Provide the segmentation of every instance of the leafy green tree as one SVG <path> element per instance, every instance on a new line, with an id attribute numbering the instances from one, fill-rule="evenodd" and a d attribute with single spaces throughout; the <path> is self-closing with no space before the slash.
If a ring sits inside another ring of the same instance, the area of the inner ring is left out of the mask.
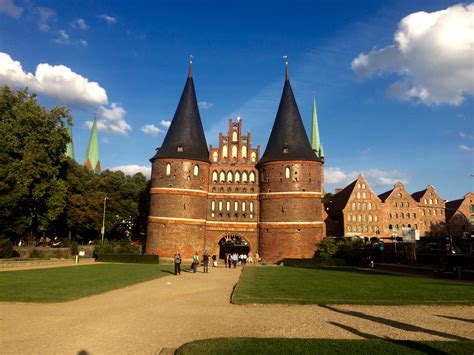
<path id="1" fill-rule="evenodd" d="M 324 238 L 316 245 L 317 247 L 317 257 L 323 259 L 329 259 L 333 257 L 338 251 L 338 246 L 336 242 L 333 239 L 329 238 Z"/>
<path id="2" fill-rule="evenodd" d="M 30 93 L 25 89 L 16 91 L 4 86 L 0 90 L 0 233 L 11 238 L 17 236 L 28 235 L 35 236 L 45 232 L 51 223 L 62 213 L 66 203 L 67 185 L 60 175 L 64 166 L 66 145 L 69 140 L 67 131 L 64 127 L 64 121 L 71 120 L 68 109 L 64 107 L 56 107 L 50 110 L 39 105 L 35 95 Z"/>

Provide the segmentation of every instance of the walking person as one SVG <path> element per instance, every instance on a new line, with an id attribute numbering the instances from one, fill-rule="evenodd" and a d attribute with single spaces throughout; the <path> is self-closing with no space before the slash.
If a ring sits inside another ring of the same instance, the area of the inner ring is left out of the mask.
<path id="1" fill-rule="evenodd" d="M 212 263 L 213 267 L 217 267 L 217 258 L 215 254 L 213 254 L 212 257 Z"/>
<path id="2" fill-rule="evenodd" d="M 230 253 L 228 254 L 227 255 L 227 261 L 226 259 L 228 266 L 228 268 L 231 268 L 232 259 L 232 255 Z"/>
<path id="3" fill-rule="evenodd" d="M 203 263 L 204 271 L 202 272 L 207 273 L 208 273 L 209 257 L 208 253 L 209 252 L 205 251 L 203 257 Z"/>
<path id="4" fill-rule="evenodd" d="M 180 270 L 181 260 L 182 262 L 181 257 L 179 252 L 176 252 L 174 256 L 174 274 L 176 275 L 180 275 Z"/>
<path id="5" fill-rule="evenodd" d="M 239 257 L 237 253 L 234 253 L 231 258 L 232 260 L 232 264 L 233 268 L 236 268 L 238 261 Z"/>
<path id="6" fill-rule="evenodd" d="M 193 273 L 196 273 L 199 265 L 199 259 L 197 251 L 193 257 L 193 265 L 192 263 L 193 269 Z"/>

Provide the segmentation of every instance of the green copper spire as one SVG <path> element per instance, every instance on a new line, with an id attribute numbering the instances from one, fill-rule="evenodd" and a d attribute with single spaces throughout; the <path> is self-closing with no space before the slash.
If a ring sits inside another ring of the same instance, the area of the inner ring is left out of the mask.
<path id="1" fill-rule="evenodd" d="M 321 149 L 318 124 L 316 106 L 316 102 L 314 97 L 313 102 L 312 118 L 311 135 L 311 146 L 313 150 L 319 157 L 321 157 L 320 153 Z"/>
<path id="2" fill-rule="evenodd" d="M 72 124 L 68 124 L 68 132 L 70 140 L 70 142 L 68 142 L 66 149 L 66 156 L 74 160 L 75 160 L 74 149 L 72 131 Z"/>
<path id="3" fill-rule="evenodd" d="M 100 163 L 99 158 L 99 151 L 98 138 L 96 122 L 96 117 L 94 119 L 89 142 L 86 152 L 84 165 L 91 171 L 95 174 L 99 175 L 101 171 Z"/>

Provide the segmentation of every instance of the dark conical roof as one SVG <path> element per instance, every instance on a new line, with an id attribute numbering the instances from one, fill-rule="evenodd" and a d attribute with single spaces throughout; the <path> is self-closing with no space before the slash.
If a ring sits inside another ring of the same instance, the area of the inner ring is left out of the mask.
<path id="1" fill-rule="evenodd" d="M 293 93 L 289 80 L 286 78 L 280 103 L 273 127 L 270 136 L 269 140 L 264 153 L 258 164 L 274 161 L 305 160 L 308 161 L 315 161 L 319 160 L 312 149 L 299 112 Z"/>
<path id="2" fill-rule="evenodd" d="M 176 158 L 197 160 L 209 162 L 209 154 L 202 124 L 198 107 L 192 75 L 191 67 L 190 66 L 189 74 L 175 114 L 161 147 L 157 151 L 155 155 L 151 160 L 158 158 Z"/>

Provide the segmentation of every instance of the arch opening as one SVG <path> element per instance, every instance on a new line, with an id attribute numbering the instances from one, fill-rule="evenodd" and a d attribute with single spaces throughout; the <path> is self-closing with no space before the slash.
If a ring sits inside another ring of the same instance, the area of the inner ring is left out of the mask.
<path id="1" fill-rule="evenodd" d="M 218 243 L 219 245 L 219 259 L 225 259 L 226 254 L 231 254 L 235 253 L 239 254 L 244 254 L 248 255 L 250 250 L 250 246 L 248 242 L 242 237 L 236 234 L 229 234 L 222 237 Z"/>

